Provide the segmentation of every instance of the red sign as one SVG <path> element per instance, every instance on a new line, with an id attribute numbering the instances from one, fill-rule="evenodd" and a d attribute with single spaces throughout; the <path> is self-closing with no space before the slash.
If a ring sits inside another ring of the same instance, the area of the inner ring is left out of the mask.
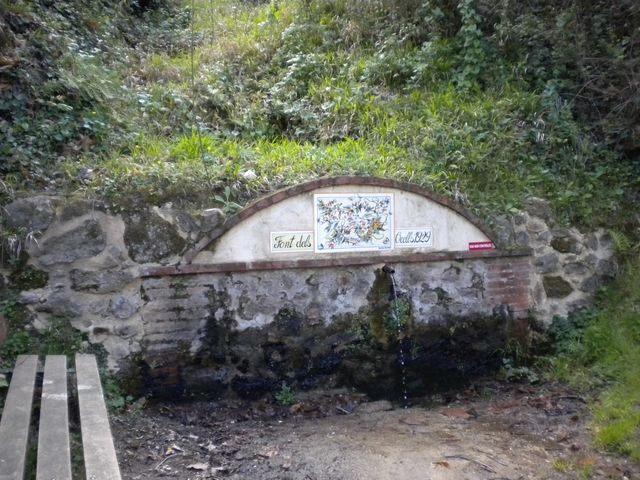
<path id="1" fill-rule="evenodd" d="M 490 250 L 495 248 L 494 242 L 490 241 L 486 241 L 484 242 L 469 242 L 469 251 L 475 251 Z"/>

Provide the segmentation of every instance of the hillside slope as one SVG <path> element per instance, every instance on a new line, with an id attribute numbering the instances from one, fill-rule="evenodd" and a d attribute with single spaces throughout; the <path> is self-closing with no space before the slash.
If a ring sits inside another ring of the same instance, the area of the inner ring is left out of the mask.
<path id="1" fill-rule="evenodd" d="M 162 1 L 119 3 L 92 1 L 31 2 L 2 1 L 0 136 L 1 173 L 4 201 L 19 190 L 69 192 L 126 202 L 127 194 L 140 195 L 157 204 L 170 200 L 212 206 L 212 191 L 228 210 L 276 187 L 322 175 L 350 173 L 367 174 L 410 180 L 468 204 L 481 215 L 512 210 L 528 195 L 547 197 L 564 220 L 589 224 L 626 224 L 638 191 L 638 44 L 639 7 L 630 1 L 594 1 L 538 2 L 526 6 L 513 2 L 411 0 L 362 2 L 285 0 L 268 3 L 241 2 L 236 0 L 177 2 Z"/>

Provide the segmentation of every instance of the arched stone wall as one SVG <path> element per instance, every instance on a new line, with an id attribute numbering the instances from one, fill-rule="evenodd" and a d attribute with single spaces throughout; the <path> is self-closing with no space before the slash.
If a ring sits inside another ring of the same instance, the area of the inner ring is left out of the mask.
<path id="1" fill-rule="evenodd" d="M 611 240 L 605 231 L 583 232 L 557 225 L 546 202 L 533 198 L 522 213 L 500 220 L 496 236 L 465 209 L 416 185 L 368 177 L 339 177 L 321 179 L 287 188 L 259 200 L 226 221 L 220 211 L 186 212 L 168 204 L 160 207 L 140 205 L 116 213 L 98 202 L 43 196 L 18 199 L 3 207 L 4 224 L 18 232 L 28 232 L 18 272 L 8 262 L 0 267 L 0 283 L 18 291 L 32 327 L 45 331 L 50 319 L 62 317 L 88 336 L 89 343 L 104 345 L 111 369 L 125 368 L 134 358 L 144 363 L 154 385 L 220 384 L 221 388 L 242 391 L 257 378 L 267 378 L 271 387 L 304 363 L 307 374 L 330 381 L 350 382 L 344 376 L 337 380 L 336 372 L 355 376 L 359 364 L 348 353 L 369 341 L 364 334 L 370 327 L 378 336 L 378 353 L 389 353 L 390 341 L 381 325 L 390 302 L 391 280 L 381 270 L 386 265 L 394 268 L 398 290 L 411 316 L 411 327 L 425 352 L 447 346 L 440 359 L 472 365 L 504 339 L 505 321 L 517 322 L 530 316 L 548 324 L 555 315 L 563 315 L 589 304 L 597 288 L 615 275 L 616 267 Z M 388 225 L 391 236 L 410 230 L 430 233 L 430 241 L 388 248 L 381 244 L 329 253 L 317 251 L 317 200 L 332 197 L 340 203 L 345 197 L 390 200 L 392 221 Z M 312 247 L 271 249 L 272 233 L 305 231 L 312 236 Z M 472 328 L 477 338 L 491 343 L 466 344 L 471 350 L 466 358 L 451 342 L 467 342 Z M 244 248 L 230 249 L 227 244 L 244 237 Z M 452 332 L 466 332 L 462 340 L 454 338 Z"/>

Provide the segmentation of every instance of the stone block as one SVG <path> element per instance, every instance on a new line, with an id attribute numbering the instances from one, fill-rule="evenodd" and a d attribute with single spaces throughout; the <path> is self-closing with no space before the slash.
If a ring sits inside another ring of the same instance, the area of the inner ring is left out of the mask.
<path id="1" fill-rule="evenodd" d="M 599 241 L 597 235 L 594 233 L 590 233 L 585 239 L 585 244 L 589 249 L 594 251 L 598 249 L 599 247 Z"/>
<path id="2" fill-rule="evenodd" d="M 567 230 L 569 229 L 557 229 L 552 232 L 553 237 L 550 243 L 552 248 L 561 253 L 574 253 L 578 254 L 582 251 L 582 247 L 578 239 L 574 236 Z"/>
<path id="3" fill-rule="evenodd" d="M 71 288 L 77 291 L 85 291 L 97 293 L 110 293 L 119 291 L 135 278 L 128 270 L 123 270 L 87 271 L 89 270 L 74 269 L 70 272 Z"/>
<path id="4" fill-rule="evenodd" d="M 60 213 L 60 220 L 62 222 L 71 220 L 74 218 L 82 216 L 98 209 L 95 203 L 82 199 L 73 200 L 65 204 L 62 209 Z M 104 210 L 101 206 L 99 210 Z"/>
<path id="5" fill-rule="evenodd" d="M 499 216 L 494 218 L 492 222 L 493 229 L 495 232 L 497 237 L 496 239 L 499 246 L 508 246 L 514 244 L 515 234 L 514 226 L 508 217 L 503 216 Z"/>
<path id="6" fill-rule="evenodd" d="M 566 297 L 571 294 L 574 290 L 570 283 L 560 276 L 543 276 L 543 282 L 544 288 L 547 298 L 562 298 Z"/>
<path id="7" fill-rule="evenodd" d="M 596 273 L 604 277 L 609 278 L 614 278 L 618 271 L 618 266 L 616 262 L 612 259 L 606 260 L 608 259 L 602 259 L 597 262 L 596 268 Z"/>
<path id="8" fill-rule="evenodd" d="M 531 218 L 527 224 L 526 223 L 526 228 L 527 232 L 534 234 L 538 234 L 548 231 L 548 226 L 541 220 L 537 218 Z"/>
<path id="9" fill-rule="evenodd" d="M 536 272 L 543 274 L 551 273 L 557 271 L 560 263 L 558 254 L 554 253 L 549 253 L 535 258 L 534 265 Z"/>
<path id="10" fill-rule="evenodd" d="M 531 215 L 543 219 L 547 223 L 552 222 L 553 218 L 553 212 L 550 205 L 546 200 L 539 198 L 535 197 L 531 197 L 524 202 L 524 209 Z"/>
<path id="11" fill-rule="evenodd" d="M 174 218 L 175 222 L 179 229 L 187 233 L 190 233 L 198 230 L 199 228 L 198 223 L 194 217 L 187 212 L 180 211 L 176 213 Z"/>
<path id="12" fill-rule="evenodd" d="M 79 226 L 67 232 L 60 235 L 48 238 L 42 242 L 38 251 L 39 257 L 39 261 L 46 266 L 63 263 L 71 263 L 77 260 L 94 256 L 102 252 L 106 245 L 106 236 L 100 224 L 95 220 L 91 219 L 87 219 Z"/>
<path id="13" fill-rule="evenodd" d="M 591 271 L 591 269 L 586 263 L 579 261 L 575 261 L 577 262 L 572 262 L 567 264 L 563 269 L 565 273 L 569 275 L 584 276 L 588 275 Z"/>
<path id="14" fill-rule="evenodd" d="M 516 238 L 515 240 L 517 245 L 526 247 L 530 245 L 530 237 L 528 233 L 524 231 L 523 231 L 516 233 Z"/>
<path id="15" fill-rule="evenodd" d="M 34 309 L 41 312 L 49 313 L 56 316 L 72 318 L 80 316 L 83 310 L 81 305 L 68 295 L 68 292 L 60 291 L 54 291 L 49 295 L 41 299 L 39 303 L 35 304 Z"/>
<path id="16" fill-rule="evenodd" d="M 121 296 L 119 296 L 111 300 L 110 307 L 110 311 L 113 315 L 122 320 L 130 318 L 138 310 L 138 306 L 128 299 Z"/>
<path id="17" fill-rule="evenodd" d="M 55 211 L 52 198 L 44 196 L 35 196 L 27 198 L 15 200 L 4 207 L 6 225 L 15 229 L 23 229 L 28 232 L 45 231 L 53 221 L 55 217 Z"/>
<path id="18" fill-rule="evenodd" d="M 604 283 L 602 277 L 598 275 L 593 275 L 583 281 L 580 285 L 580 290 L 591 294 L 596 292 L 600 288 L 602 287 Z"/>
<path id="19" fill-rule="evenodd" d="M 203 217 L 201 223 L 201 230 L 204 232 L 209 232 L 220 226 L 224 223 L 225 219 L 225 215 L 221 209 L 214 208 L 212 209 L 208 209 L 203 212 Z"/>
<path id="20" fill-rule="evenodd" d="M 178 233 L 171 224 L 154 213 L 144 211 L 125 216 L 125 227 L 124 240 L 130 256 L 133 260 L 139 263 L 150 263 L 161 262 L 172 256 L 180 254 L 186 246 L 186 242 Z"/>

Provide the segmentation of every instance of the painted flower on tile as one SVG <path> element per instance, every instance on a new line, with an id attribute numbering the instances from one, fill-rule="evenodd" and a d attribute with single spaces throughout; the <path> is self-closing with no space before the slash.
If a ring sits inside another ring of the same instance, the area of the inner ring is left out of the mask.
<path id="1" fill-rule="evenodd" d="M 317 194 L 315 198 L 316 232 L 316 251 L 325 251 L 384 250 L 392 248 L 392 226 L 393 196 L 389 194 Z"/>

